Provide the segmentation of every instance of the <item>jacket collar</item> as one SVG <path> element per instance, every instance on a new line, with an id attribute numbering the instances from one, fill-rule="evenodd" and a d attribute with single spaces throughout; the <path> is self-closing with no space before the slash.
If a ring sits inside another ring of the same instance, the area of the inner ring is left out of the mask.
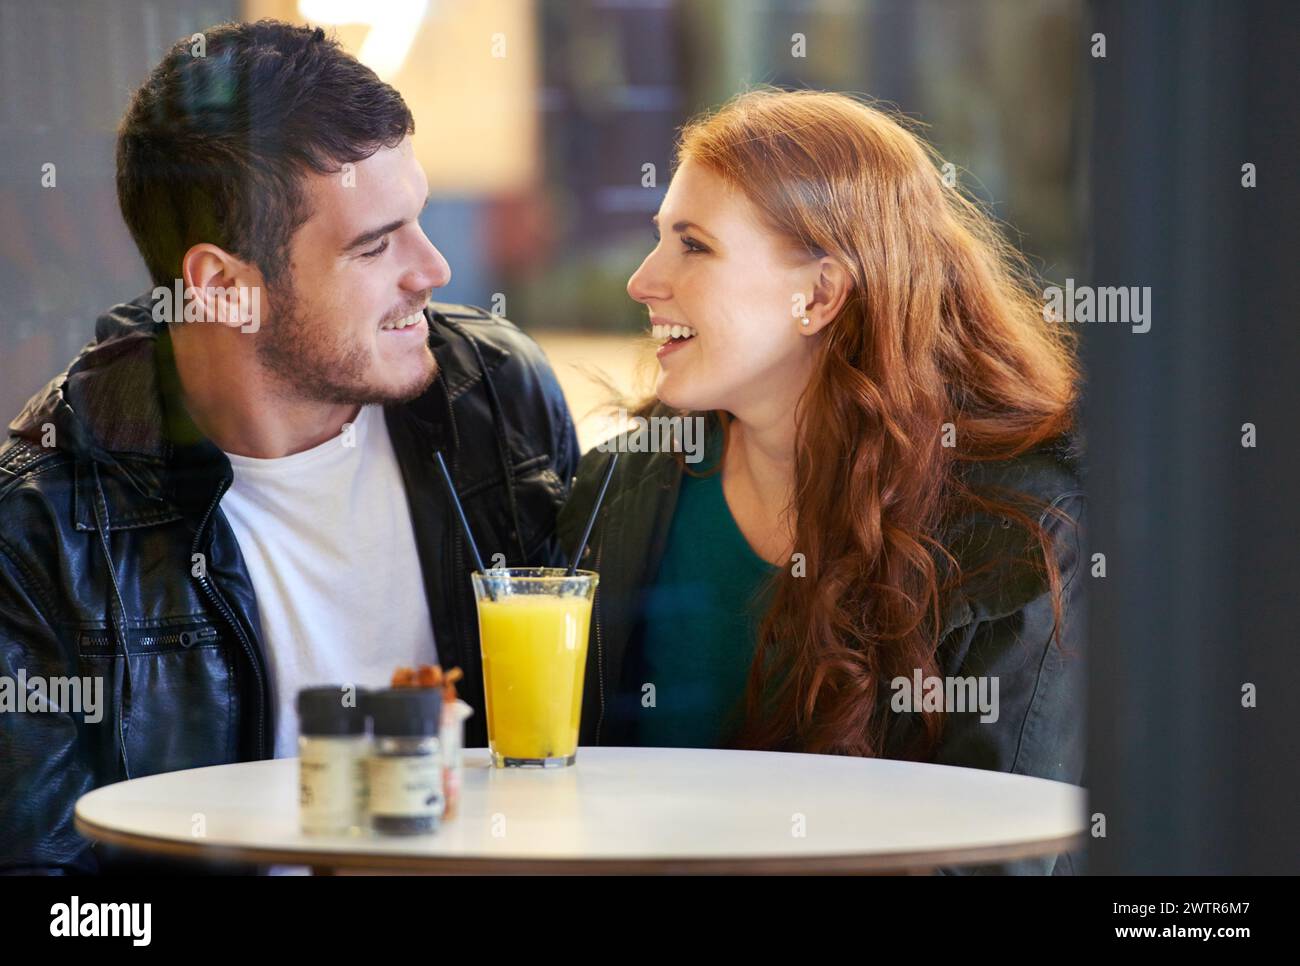
<path id="1" fill-rule="evenodd" d="M 52 426 L 56 448 L 75 458 L 79 467 L 75 511 L 78 529 L 94 529 L 89 461 L 114 470 L 100 475 L 108 505 L 120 509 L 110 520 L 111 530 L 168 521 L 179 513 L 201 514 L 232 473 L 227 456 L 202 434 L 185 407 L 168 324 L 154 317 L 152 294 L 147 293 L 111 309 L 96 321 L 96 339 L 85 346 L 68 366 L 31 399 L 9 426 L 10 433 L 41 446 Z M 411 402 L 387 407 L 387 418 L 413 421 L 436 448 L 450 447 L 454 441 L 445 432 L 450 405 L 511 357 L 507 349 L 488 339 L 473 340 L 448 306 L 434 302 L 426 312 L 430 322 L 429 344 L 438 362 L 439 376 L 430 390 Z M 128 490 L 139 496 L 131 501 Z"/>

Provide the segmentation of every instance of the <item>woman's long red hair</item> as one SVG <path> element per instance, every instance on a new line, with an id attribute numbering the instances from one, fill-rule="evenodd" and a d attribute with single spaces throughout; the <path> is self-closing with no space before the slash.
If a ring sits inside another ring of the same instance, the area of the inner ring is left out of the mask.
<path id="1" fill-rule="evenodd" d="M 781 572 L 760 630 L 737 746 L 870 756 L 881 755 L 893 716 L 888 707 L 888 681 L 938 673 L 941 592 L 959 577 L 951 549 L 939 543 L 943 522 L 977 509 L 1013 519 L 1035 536 L 1061 628 L 1060 577 L 1045 532 L 1023 504 L 972 489 L 963 482 L 963 463 L 1009 459 L 1056 439 L 1071 429 L 1079 376 L 1069 332 L 1044 321 L 1032 274 L 984 210 L 942 179 L 939 160 L 927 144 L 886 113 L 842 94 L 760 90 L 747 93 L 682 129 L 677 161 L 701 164 L 741 189 L 773 229 L 803 252 L 836 258 L 852 275 L 853 291 L 838 316 L 824 329 L 814 374 L 799 406 L 794 495 L 795 551 L 804 555 L 805 575 Z M 925 758 L 942 734 L 942 712 L 926 712 L 907 756 Z"/>

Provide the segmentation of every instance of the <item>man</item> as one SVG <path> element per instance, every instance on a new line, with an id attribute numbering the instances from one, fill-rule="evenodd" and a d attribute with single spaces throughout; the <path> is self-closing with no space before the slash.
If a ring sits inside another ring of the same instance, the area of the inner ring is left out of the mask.
<path id="1" fill-rule="evenodd" d="M 90 847 L 72 828 L 76 798 L 97 785 L 171 770 L 297 753 L 295 691 L 315 684 L 385 685 L 396 666 L 438 662 L 464 669 L 461 694 L 474 708 L 466 743 L 486 745 L 485 709 L 468 552 L 434 462 L 444 453 L 483 557 L 522 566 L 560 562 L 552 528 L 579 456 L 572 422 L 553 374 L 536 345 L 508 323 L 477 309 L 428 302 L 451 272 L 417 222 L 429 189 L 409 142 L 414 122 L 400 95 L 318 30 L 267 21 L 213 28 L 199 57 L 185 41 L 171 50 L 134 97 L 118 132 L 117 181 L 121 210 L 157 287 L 98 319 L 94 341 L 16 417 L 0 453 L 0 682 L 26 709 L 0 715 L 0 870 L 103 871 L 103 849 Z M 55 683 L 84 682 L 81 694 Z"/>

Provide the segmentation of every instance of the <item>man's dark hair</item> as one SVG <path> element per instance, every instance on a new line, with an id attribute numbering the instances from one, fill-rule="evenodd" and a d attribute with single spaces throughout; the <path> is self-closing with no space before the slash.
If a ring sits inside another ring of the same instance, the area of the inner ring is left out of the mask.
<path id="1" fill-rule="evenodd" d="M 275 282 L 288 267 L 288 245 L 293 234 L 310 216 L 301 177 L 309 170 L 328 175 L 398 143 L 415 130 L 413 118 L 402 97 L 321 30 L 271 20 L 223 25 L 204 31 L 206 50 L 196 57 L 191 39 L 177 42 L 134 95 L 117 132 L 117 190 L 121 211 L 156 285 L 170 285 L 181 273 L 181 257 L 194 244 L 209 242 L 259 267 L 268 282 Z"/>

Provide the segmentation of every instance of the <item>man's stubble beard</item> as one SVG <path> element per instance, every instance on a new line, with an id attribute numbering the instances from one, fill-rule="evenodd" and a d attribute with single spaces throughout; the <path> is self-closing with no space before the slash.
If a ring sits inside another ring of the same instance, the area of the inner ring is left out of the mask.
<path id="1" fill-rule="evenodd" d="M 438 374 L 431 352 L 428 372 L 418 382 L 396 390 L 366 383 L 371 356 L 363 345 L 343 342 L 323 324 L 307 317 L 290 283 L 280 285 L 273 294 L 268 284 L 266 294 L 271 324 L 263 324 L 254 336 L 258 363 L 272 378 L 285 398 L 341 405 L 381 405 L 411 401 L 429 389 Z"/>

